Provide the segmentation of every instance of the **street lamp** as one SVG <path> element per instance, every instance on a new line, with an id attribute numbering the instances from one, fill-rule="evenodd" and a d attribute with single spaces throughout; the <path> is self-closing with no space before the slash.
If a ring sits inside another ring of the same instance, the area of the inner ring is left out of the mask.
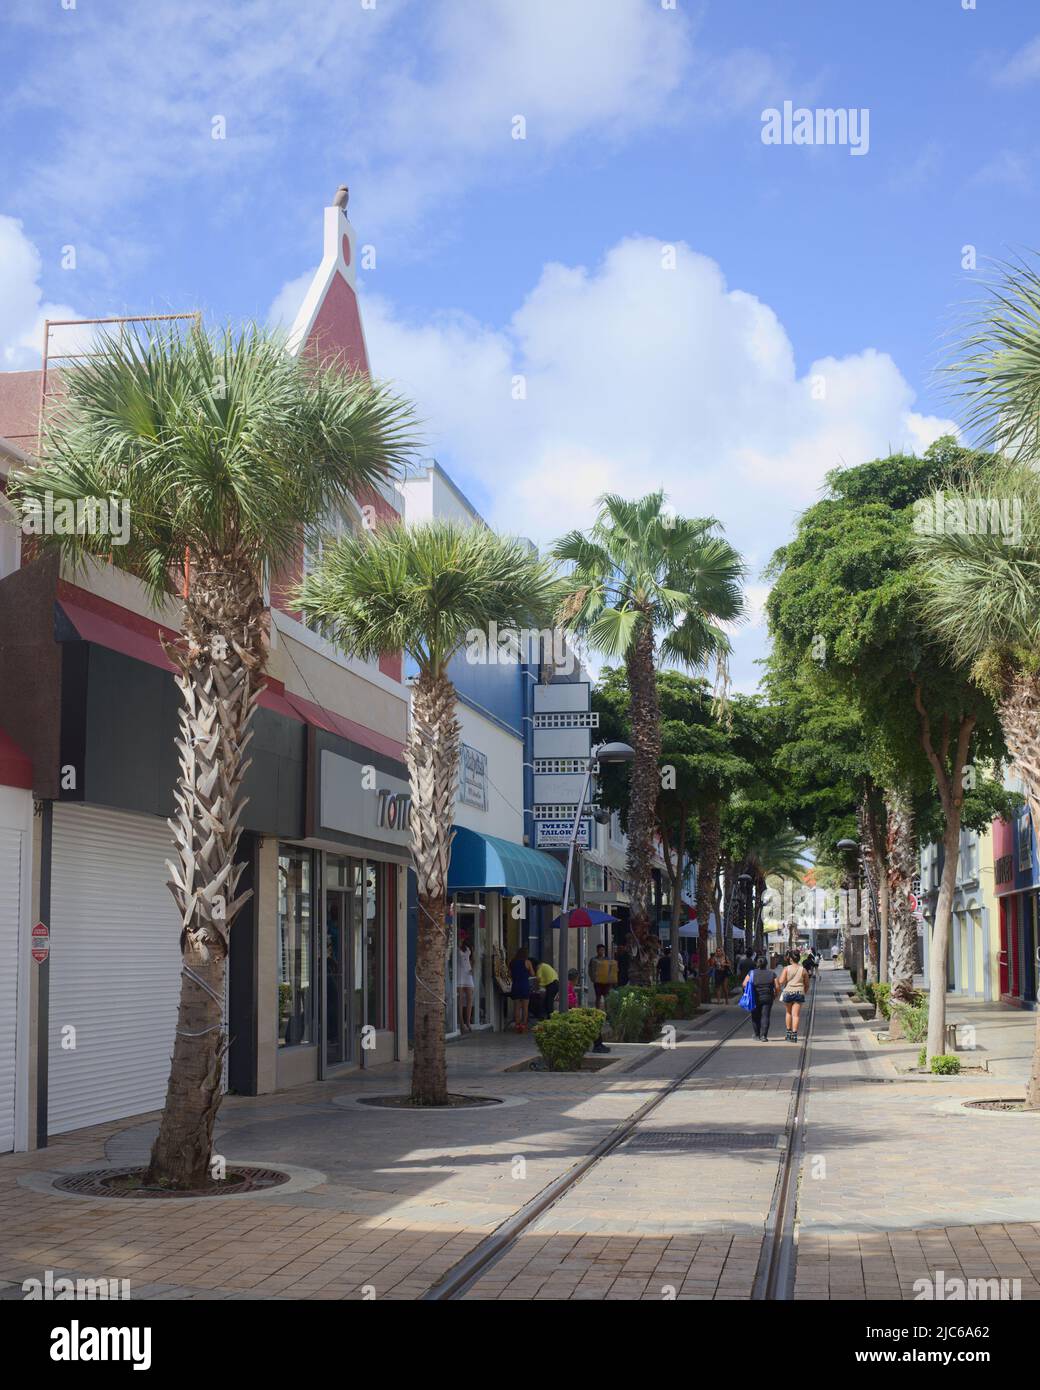
<path id="1" fill-rule="evenodd" d="M 872 923 L 877 934 L 879 953 L 881 948 L 881 930 L 880 915 L 875 893 L 875 888 L 872 874 L 865 857 L 860 842 L 852 839 L 842 839 L 837 844 L 837 848 L 850 856 L 856 855 L 867 883 L 868 895 Z M 877 1012 L 880 1016 L 880 1004 Z M 869 942 L 867 954 L 869 959 Z"/>
<path id="2" fill-rule="evenodd" d="M 568 1008 L 568 950 L 569 944 L 571 883 L 574 857 L 582 814 L 589 791 L 592 777 L 601 765 L 629 763 L 635 758 L 635 750 L 624 742 L 607 742 L 593 749 L 585 770 L 585 778 L 576 809 L 568 850 L 563 900 L 561 914 L 559 966 L 560 986 L 557 1004 L 559 1012 L 566 1012 Z"/>

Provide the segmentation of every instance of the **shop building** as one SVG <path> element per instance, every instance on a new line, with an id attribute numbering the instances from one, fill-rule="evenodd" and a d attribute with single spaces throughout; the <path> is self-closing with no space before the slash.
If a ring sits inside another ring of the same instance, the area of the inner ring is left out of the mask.
<path id="1" fill-rule="evenodd" d="M 177 638 L 178 605 L 153 608 L 136 580 L 106 565 L 66 573 L 53 557 L 18 565 L 0 553 L 0 779 L 0 850 L 8 869 L 18 863 L 20 896 L 5 895 L 2 946 L 4 1002 L 0 1036 L 0 1138 L 14 1106 L 14 1142 L 24 1148 L 81 1126 L 155 1110 L 164 1100 L 179 990 L 179 919 L 166 883 L 175 777 L 178 696 L 162 642 Z M 312 1081 L 345 1066 L 372 1065 L 405 1054 L 409 795 L 403 756 L 409 702 L 399 655 L 363 662 L 339 650 L 288 610 L 282 592 L 312 558 L 301 554 L 299 571 L 273 581 L 269 679 L 256 714 L 240 849 L 252 895 L 233 925 L 226 1016 L 231 1040 L 226 1081 L 234 1092 L 261 1093 Z M 339 358 L 349 368 L 368 370 L 368 360 L 354 286 L 355 235 L 341 208 L 324 209 L 324 255 L 292 332 L 295 350 Z M 19 441 L 4 456 L 34 447 L 45 390 L 39 373 L 0 373 L 0 435 Z M 399 497 L 388 484 L 365 492 L 330 523 L 334 529 L 399 515 Z M 49 929 L 49 954 L 37 963 L 25 947 L 30 918 Z"/>
<path id="2" fill-rule="evenodd" d="M 1037 1007 L 1038 974 L 1037 953 L 1040 946 L 1040 923 L 1037 918 L 1040 899 L 1040 868 L 1038 862 L 1036 837 L 1028 810 L 1023 807 L 1013 820 L 994 822 L 992 829 L 992 858 L 995 895 L 999 914 L 998 956 L 995 976 L 1000 999 L 1009 1005 L 1033 1010 Z"/>
<path id="3" fill-rule="evenodd" d="M 537 655 L 490 641 L 458 653 L 448 671 L 457 693 L 456 715 L 461 726 L 461 759 L 449 884 L 451 913 L 445 1022 L 449 1038 L 460 1032 L 456 979 L 459 946 L 464 940 L 471 948 L 474 971 L 473 1029 L 501 1029 L 508 1019 L 505 994 L 494 982 L 518 947 L 525 945 L 533 956 L 541 952 L 544 927 L 560 909 L 564 873 L 557 859 L 535 847 L 525 829 L 530 788 L 525 750 L 532 688 L 539 677 Z M 433 461 L 397 486 L 408 523 L 450 519 L 465 525 L 486 526 L 482 516 L 440 465 Z M 410 951 L 413 958 L 417 924 L 413 905 L 409 926 Z"/>
<path id="4" fill-rule="evenodd" d="M 1000 998 L 1000 937 L 997 896 L 993 863 L 993 832 L 961 831 L 947 958 L 947 991 L 967 999 L 996 1000 Z M 944 860 L 942 845 L 936 842 L 922 849 L 920 868 L 919 963 L 927 988 L 929 984 L 930 944 Z"/>

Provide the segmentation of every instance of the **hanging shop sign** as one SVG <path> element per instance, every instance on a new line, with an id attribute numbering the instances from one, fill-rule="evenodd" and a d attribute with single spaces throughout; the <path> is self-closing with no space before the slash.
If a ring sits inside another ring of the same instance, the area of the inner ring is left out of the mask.
<path id="1" fill-rule="evenodd" d="M 465 744 L 461 744 L 458 792 L 457 797 L 458 802 L 483 811 L 488 810 L 487 758 L 485 754 Z"/>
<path id="2" fill-rule="evenodd" d="M 535 822 L 535 847 L 544 849 L 559 848 L 565 849 L 569 847 L 574 823 L 568 820 L 548 820 Z M 591 844 L 591 819 L 583 818 L 579 823 L 576 843 L 578 847 L 588 849 Z"/>

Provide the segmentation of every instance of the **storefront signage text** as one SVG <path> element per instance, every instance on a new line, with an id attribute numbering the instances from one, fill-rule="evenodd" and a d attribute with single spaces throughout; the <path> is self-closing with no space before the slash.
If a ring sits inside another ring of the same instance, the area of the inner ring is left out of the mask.
<path id="1" fill-rule="evenodd" d="M 377 790 L 378 804 L 378 813 L 377 817 L 379 826 L 390 829 L 405 830 L 410 828 L 411 797 L 408 793 L 395 792 L 388 788 L 382 788 Z"/>

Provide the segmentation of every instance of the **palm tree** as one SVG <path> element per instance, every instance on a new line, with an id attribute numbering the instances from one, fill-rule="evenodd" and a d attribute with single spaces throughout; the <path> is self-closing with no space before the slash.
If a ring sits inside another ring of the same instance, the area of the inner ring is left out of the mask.
<path id="1" fill-rule="evenodd" d="M 270 642 L 265 582 L 299 553 L 303 529 L 318 524 L 358 488 L 396 474 L 413 452 L 410 407 L 366 378 L 291 358 L 280 341 L 254 328 L 210 336 L 198 326 L 189 335 L 110 339 L 63 377 L 64 396 L 50 425 L 40 467 L 20 473 L 12 489 L 26 516 L 40 518 L 47 495 L 73 503 L 119 497 L 130 505 L 129 543 L 117 546 L 101 531 L 39 536 L 39 544 L 77 565 L 107 560 L 139 578 L 155 606 L 181 596 L 181 639 L 169 649 L 181 698 L 173 862 L 169 884 L 181 915 L 182 975 L 172 1063 L 165 1105 L 145 1180 L 178 1188 L 193 1188 L 207 1181 L 226 1043 L 222 1022 L 230 928 L 248 894 L 237 891 L 244 864 L 236 860 L 250 724 L 263 686 Z"/>
<path id="2" fill-rule="evenodd" d="M 412 1101 L 420 1105 L 445 1105 L 448 1100 L 445 1051 L 445 970 L 447 954 L 447 890 L 458 773 L 460 727 L 455 715 L 456 694 L 447 665 L 466 643 L 467 659 L 480 660 L 487 654 L 490 624 L 513 630 L 535 623 L 552 610 L 555 586 L 551 568 L 519 540 L 504 538 L 485 528 L 437 521 L 410 528 L 401 524 L 386 525 L 370 536 L 347 536 L 326 548 L 319 566 L 306 577 L 295 598 L 302 611 L 326 625 L 331 637 L 364 658 L 402 649 L 418 666 L 406 750 L 412 796 L 411 831 L 419 914 L 417 950 Z"/>
<path id="3" fill-rule="evenodd" d="M 1014 771 L 1022 781 L 1034 826 L 1040 827 L 1040 476 L 1035 469 L 1040 457 L 1040 274 L 1033 265 L 1020 261 L 1002 266 L 1000 279 L 964 341 L 962 358 L 948 367 L 968 405 L 967 425 L 980 432 L 982 444 L 1001 450 L 1005 456 L 980 475 L 957 479 L 946 493 L 943 526 L 915 527 L 925 612 L 934 630 L 960 659 L 971 664 L 974 678 L 994 699 Z M 1040 1110 L 1040 1014 L 1026 1107 Z"/>
<path id="4" fill-rule="evenodd" d="M 628 872 L 631 894 L 630 977 L 635 984 L 653 980 L 658 944 L 649 931 L 656 802 L 660 784 L 661 732 L 655 666 L 657 655 L 698 670 L 713 658 L 723 664 L 730 645 L 720 623 L 737 620 L 743 612 L 741 559 L 717 532 L 714 519 L 689 519 L 664 511 L 664 493 L 657 491 L 633 502 L 610 494 L 599 499 L 599 513 L 589 532 L 571 531 L 557 542 L 552 553 L 559 562 L 571 565 L 561 617 L 566 624 L 583 632 L 592 646 L 611 659 L 624 658 L 631 697 L 631 722 L 634 750 L 628 819 Z"/>

